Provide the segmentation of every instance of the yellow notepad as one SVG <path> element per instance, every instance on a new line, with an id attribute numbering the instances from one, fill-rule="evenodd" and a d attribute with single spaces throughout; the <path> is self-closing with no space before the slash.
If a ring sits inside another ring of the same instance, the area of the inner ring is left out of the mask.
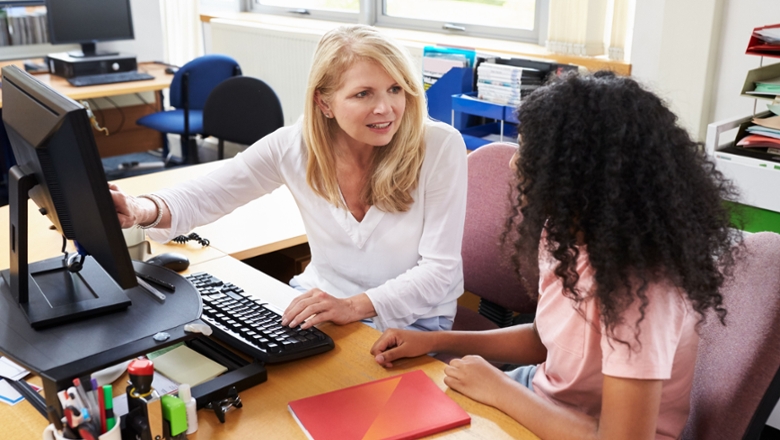
<path id="1" fill-rule="evenodd" d="M 189 384 L 193 387 L 201 383 L 208 381 L 221 374 L 227 371 L 226 367 L 193 350 L 186 346 L 182 345 L 158 357 L 153 360 L 155 370 L 176 382 Z"/>

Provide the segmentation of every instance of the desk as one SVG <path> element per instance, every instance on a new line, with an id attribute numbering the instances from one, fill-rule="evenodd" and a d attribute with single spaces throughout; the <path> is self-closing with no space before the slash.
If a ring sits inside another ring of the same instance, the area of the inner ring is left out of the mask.
<path id="1" fill-rule="evenodd" d="M 124 107 L 120 109 L 108 108 L 98 111 L 94 109 L 99 121 L 105 126 L 115 129 L 121 125 L 122 129 L 108 136 L 93 130 L 101 157 L 145 151 L 162 148 L 162 135 L 158 132 L 135 124 L 136 120 L 144 115 L 162 110 L 162 100 L 159 94 L 154 103 Z M 35 78 L 57 91 L 74 100 L 84 100 L 147 92 L 158 92 L 170 86 L 173 76 L 164 72 L 166 65 L 152 63 L 140 63 L 137 70 L 153 75 L 155 79 L 149 80 L 79 87 L 71 86 L 65 78 L 48 74 L 35 74 Z M 10 65 L 15 65 L 23 69 L 23 60 L 0 62 L 0 68 Z M 0 95 L 0 108 L 2 108 L 2 99 Z"/>
<path id="2" fill-rule="evenodd" d="M 535 437 L 523 427 L 498 410 L 478 403 L 446 387 L 443 382 L 444 363 L 427 356 L 396 362 L 396 367 L 386 370 L 374 362 L 368 350 L 381 333 L 358 322 L 343 326 L 324 324 L 319 327 L 334 339 L 337 348 L 327 353 L 285 364 L 267 365 L 268 381 L 241 393 L 243 409 L 226 414 L 227 423 L 220 424 L 213 413 L 199 410 L 199 432 L 188 437 L 193 440 L 204 439 L 241 439 L 256 438 L 285 439 L 305 439 L 305 436 L 286 408 L 289 401 L 418 369 L 423 369 L 434 382 L 472 416 L 471 425 L 442 433 L 440 437 L 456 439 L 529 439 Z M 248 293 L 259 296 L 283 309 L 296 294 L 291 288 L 230 257 L 222 257 L 191 266 L 191 271 L 205 271 L 243 287 Z M 7 438 L 36 438 L 48 423 L 25 402 L 12 407 L 0 407 L 0 423 Z"/>
<path id="3" fill-rule="evenodd" d="M 138 81 L 78 87 L 71 86 L 65 78 L 48 74 L 34 74 L 35 78 L 59 92 L 75 100 L 107 97 L 151 91 L 159 91 L 169 87 L 173 76 L 165 73 L 166 65 L 151 63 L 139 63 L 138 71 L 149 73 L 154 76 L 153 80 Z M 10 65 L 14 65 L 24 69 L 22 60 L 0 62 L 0 68 Z M 0 95 L 0 108 L 2 108 L 2 99 Z"/>
<path id="4" fill-rule="evenodd" d="M 469 399 L 447 388 L 443 382 L 445 364 L 428 356 L 396 362 L 396 367 L 387 371 L 375 363 L 368 351 L 381 333 L 360 323 L 338 326 L 326 323 L 319 327 L 334 339 L 336 348 L 330 352 L 290 363 L 267 366 L 269 381 L 240 393 L 245 406 L 240 410 L 227 413 L 227 424 L 220 424 L 215 415 L 206 411 L 199 411 L 200 430 L 189 439 L 237 439 L 261 437 L 276 439 L 306 439 L 287 409 L 289 401 L 421 368 L 451 397 L 472 416 L 471 425 L 442 433 L 439 437 L 458 439 L 526 439 L 537 438 L 502 412 Z M 198 245 L 154 245 L 154 253 L 174 250 L 187 253 L 193 263 L 188 272 L 204 271 L 243 287 L 247 292 L 284 309 L 297 293 L 289 287 L 218 251 L 225 249 L 220 242 L 237 231 L 225 226 L 234 224 L 274 232 L 276 223 L 283 217 L 300 218 L 298 211 L 290 209 L 292 197 L 284 187 L 270 197 L 266 196 L 198 231 L 212 240 L 212 246 L 203 249 Z M 0 421 L 4 438 L 38 438 L 47 423 L 27 402 L 11 407 L 0 404 Z M 208 163 L 116 181 L 127 192 L 138 194 L 202 175 L 221 164 Z M 58 254 L 61 243 L 58 233 L 47 229 L 48 220 L 36 213 L 31 202 L 31 215 L 30 259 L 35 261 Z M 283 248 L 285 242 L 305 239 L 301 223 L 300 230 L 293 230 L 293 238 L 277 231 L 276 237 L 262 242 L 260 233 L 246 235 L 227 247 L 243 243 L 243 249 L 233 248 L 235 254 L 256 254 L 270 248 Z M 3 239 L 0 243 L 0 268 L 8 267 L 8 241 Z M 8 208 L 0 209 L 0 234 L 8 231 Z M 289 210 L 283 216 L 276 210 L 284 208 Z M 40 378 L 34 377 L 32 381 L 40 384 Z"/>

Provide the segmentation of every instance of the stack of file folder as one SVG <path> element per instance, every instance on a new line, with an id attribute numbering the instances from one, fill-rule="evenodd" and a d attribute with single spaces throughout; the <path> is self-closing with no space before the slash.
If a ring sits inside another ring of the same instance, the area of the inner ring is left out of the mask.
<path id="1" fill-rule="evenodd" d="M 484 62 L 477 67 L 477 97 L 483 100 L 503 105 L 515 106 L 519 105 L 523 98 L 541 86 L 544 78 L 544 73 L 536 69 Z"/>
<path id="2" fill-rule="evenodd" d="M 774 117 L 759 119 L 755 117 L 752 121 L 754 125 L 748 126 L 745 130 L 748 134 L 737 141 L 737 145 L 746 148 L 764 149 L 768 153 L 776 155 L 780 155 L 780 116 L 772 116 Z"/>

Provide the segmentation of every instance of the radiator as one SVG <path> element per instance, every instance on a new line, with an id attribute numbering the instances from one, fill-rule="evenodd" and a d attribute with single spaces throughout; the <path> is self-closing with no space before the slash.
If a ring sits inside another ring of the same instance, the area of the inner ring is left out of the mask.
<path id="1" fill-rule="evenodd" d="M 244 75 L 260 78 L 273 88 L 281 101 L 286 125 L 292 124 L 303 114 L 306 86 L 312 58 L 317 44 L 324 31 L 315 29 L 289 28 L 259 23 L 252 23 L 222 19 L 214 19 L 210 22 L 211 42 L 211 52 L 232 56 L 240 65 Z M 421 73 L 423 45 L 410 42 L 404 44 L 409 51 L 416 66 L 416 71 Z"/>

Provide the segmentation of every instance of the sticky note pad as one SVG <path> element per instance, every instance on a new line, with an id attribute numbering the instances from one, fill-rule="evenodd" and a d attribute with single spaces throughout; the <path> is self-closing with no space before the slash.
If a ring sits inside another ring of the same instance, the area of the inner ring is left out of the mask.
<path id="1" fill-rule="evenodd" d="M 227 371 L 227 367 L 220 364 L 193 350 L 186 346 L 182 345 L 154 359 L 154 367 L 158 372 L 179 383 L 186 383 L 194 386 L 210 380 L 219 375 Z"/>

